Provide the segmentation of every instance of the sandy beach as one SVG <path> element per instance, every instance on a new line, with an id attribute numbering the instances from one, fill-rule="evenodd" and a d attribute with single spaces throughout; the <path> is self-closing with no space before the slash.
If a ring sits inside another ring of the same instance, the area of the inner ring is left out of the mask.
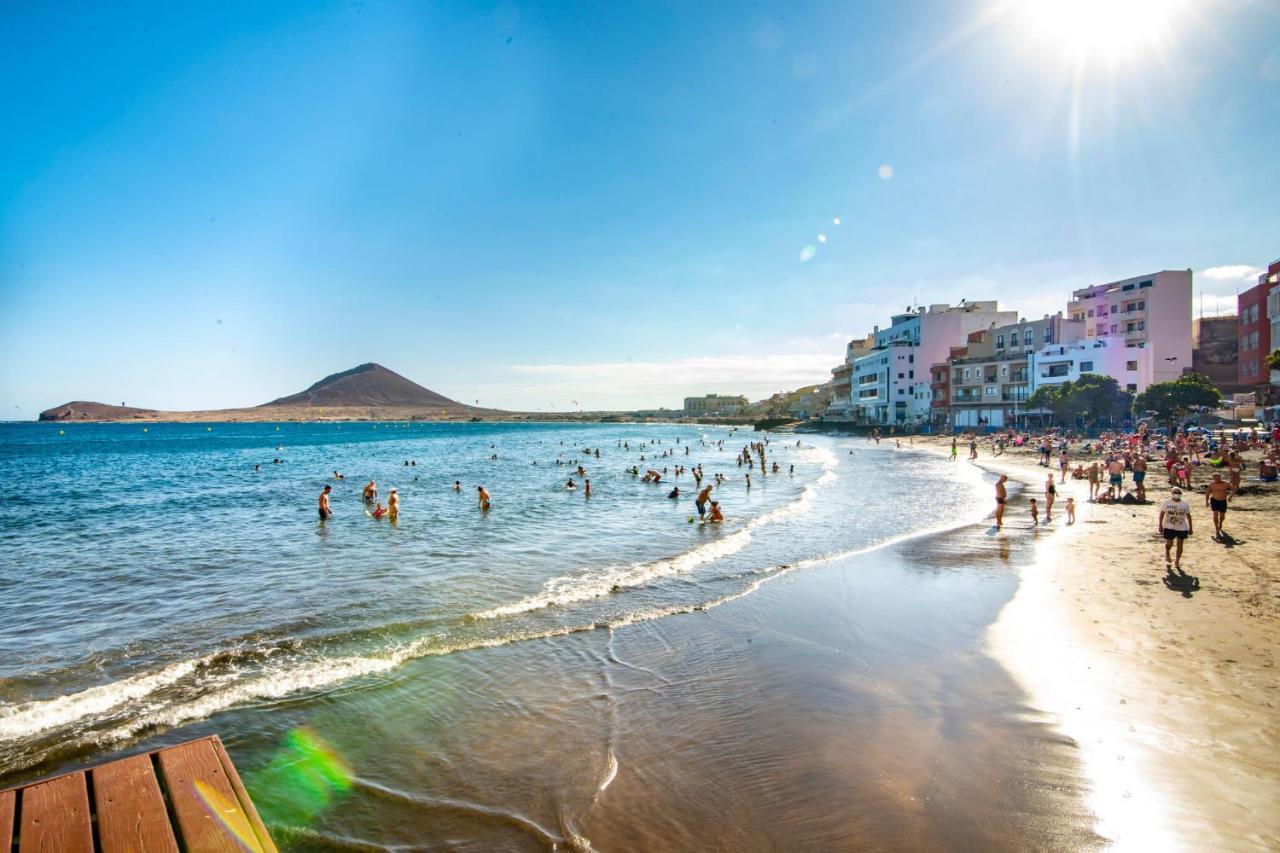
<path id="1" fill-rule="evenodd" d="M 1088 504 L 1088 483 L 1069 478 L 1061 485 L 1053 523 L 1034 530 L 1039 543 L 1035 563 L 1025 567 L 1017 593 L 987 634 L 991 649 L 1030 693 L 1032 704 L 1052 714 L 1056 728 L 1076 741 L 1091 789 L 1088 803 L 1098 818 L 1098 831 L 1118 849 L 1255 850 L 1280 846 L 1280 719 L 1277 715 L 1277 650 L 1280 646 L 1280 487 L 1250 481 L 1232 502 L 1223 528 L 1234 541 L 1216 542 L 1202 490 L 1214 469 L 1198 466 L 1188 496 L 1196 532 L 1188 541 L 1182 567 L 1199 582 L 1184 589 L 1166 585 L 1162 543 L 1156 532 L 1157 506 Z M 1036 496 L 1043 507 L 1044 469 L 1031 449 L 1011 451 L 997 458 L 981 446 L 978 465 L 1026 484 L 1006 513 L 1006 528 L 1029 527 L 1028 497 Z M 1169 490 L 1161 464 L 1154 463 L 1148 476 L 1149 498 L 1165 500 Z M 1061 508 L 1068 494 L 1078 503 L 1077 523 L 1069 528 Z M 1256 472 L 1257 452 L 1250 452 L 1246 471 Z"/>

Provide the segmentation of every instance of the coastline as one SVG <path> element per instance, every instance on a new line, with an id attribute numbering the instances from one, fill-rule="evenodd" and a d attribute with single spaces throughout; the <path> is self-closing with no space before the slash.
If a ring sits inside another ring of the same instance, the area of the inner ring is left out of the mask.
<path id="1" fill-rule="evenodd" d="M 1068 527 L 1062 513 L 1038 545 L 1035 562 L 1024 567 L 1019 588 L 986 634 L 989 648 L 1062 731 L 1077 743 L 1090 784 L 1089 805 L 1098 818 L 1097 830 L 1116 849 L 1254 850 L 1280 847 L 1280 728 L 1277 722 L 1276 654 L 1279 647 L 1280 530 L 1273 518 L 1280 494 L 1258 490 L 1236 497 L 1224 528 L 1239 537 L 1231 548 L 1211 540 L 1212 523 L 1198 491 L 1188 493 L 1198 531 L 1188 542 L 1183 567 L 1201 583 L 1189 596 L 1165 586 L 1161 543 L 1154 530 L 1156 507 L 1089 504 L 1087 482 L 1069 479 L 1059 486 L 1059 509 L 1069 494 L 1077 499 L 1077 524 Z M 977 465 L 1027 484 L 1028 496 L 1038 495 L 1047 472 L 1029 451 L 1012 451 L 995 459 L 983 448 Z M 1006 514 L 1006 527 L 1029 524 L 1023 499 Z M 1149 476 L 1151 498 L 1167 496 L 1159 464 Z"/>

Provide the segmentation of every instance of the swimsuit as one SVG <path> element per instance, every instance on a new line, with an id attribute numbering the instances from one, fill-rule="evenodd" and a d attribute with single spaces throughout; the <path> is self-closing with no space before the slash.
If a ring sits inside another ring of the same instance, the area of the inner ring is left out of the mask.
<path id="1" fill-rule="evenodd" d="M 1220 513 L 1225 513 L 1228 508 L 1228 502 L 1224 499 L 1210 498 L 1210 504 L 1212 511 Z"/>

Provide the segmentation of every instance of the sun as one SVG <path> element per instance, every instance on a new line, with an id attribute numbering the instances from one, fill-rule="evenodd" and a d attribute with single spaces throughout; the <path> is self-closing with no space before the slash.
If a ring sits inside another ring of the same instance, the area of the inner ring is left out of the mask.
<path id="1" fill-rule="evenodd" d="M 1081 64 L 1098 59 L 1112 64 L 1143 59 L 1154 50 L 1162 50 L 1171 40 L 1172 34 L 1187 4 L 1187 0 L 1018 0 L 1016 8 L 1028 31 L 1041 42 L 1057 48 L 1066 58 Z"/>

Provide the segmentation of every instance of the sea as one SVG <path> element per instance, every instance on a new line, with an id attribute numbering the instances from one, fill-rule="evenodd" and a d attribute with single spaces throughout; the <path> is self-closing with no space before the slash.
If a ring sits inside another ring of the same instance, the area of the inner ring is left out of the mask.
<path id="1" fill-rule="evenodd" d="M 752 639 L 713 651 L 744 624 L 771 625 L 770 588 L 796 590 L 776 613 L 812 612 L 814 625 L 831 606 L 829 577 L 858 592 L 837 610 L 839 645 L 856 660 L 865 683 L 891 684 L 909 669 L 900 651 L 927 636 L 914 664 L 970 647 L 1016 585 L 1016 565 L 958 574 L 938 561 L 922 574 L 889 555 L 916 540 L 978 523 L 989 510 L 987 479 L 978 468 L 917 449 L 910 438 L 842 438 L 680 424 L 456 423 L 393 422 L 29 424 L 0 424 L 0 461 L 6 487 L 0 497 L 0 784 L 212 733 L 222 736 L 273 831 L 294 849 L 591 849 L 620 825 L 601 826 L 610 785 L 646 778 L 669 794 L 686 772 L 661 772 L 679 751 L 717 742 L 710 731 L 675 733 L 657 710 L 680 706 L 686 722 L 750 713 L 760 662 L 740 657 Z M 726 519 L 722 525 L 698 522 L 693 474 L 676 467 L 702 468 Z M 669 813 L 647 825 L 646 848 L 689 849 Z M 374 518 L 361 491 L 372 480 L 382 501 L 393 487 L 401 497 L 399 519 Z M 749 442 L 765 442 L 766 471 L 738 462 Z M 846 709 L 854 716 L 884 699 L 878 687 Z M 316 499 L 330 485 L 333 517 L 320 521 Z M 744 767 L 761 770 L 742 736 L 734 741 Z M 810 611 L 795 604 L 805 579 L 815 584 Z M 623 694 L 655 703 L 627 718 Z M 478 508 L 477 485 L 493 496 L 489 511 Z M 726 678 L 734 690 L 689 687 Z"/>

